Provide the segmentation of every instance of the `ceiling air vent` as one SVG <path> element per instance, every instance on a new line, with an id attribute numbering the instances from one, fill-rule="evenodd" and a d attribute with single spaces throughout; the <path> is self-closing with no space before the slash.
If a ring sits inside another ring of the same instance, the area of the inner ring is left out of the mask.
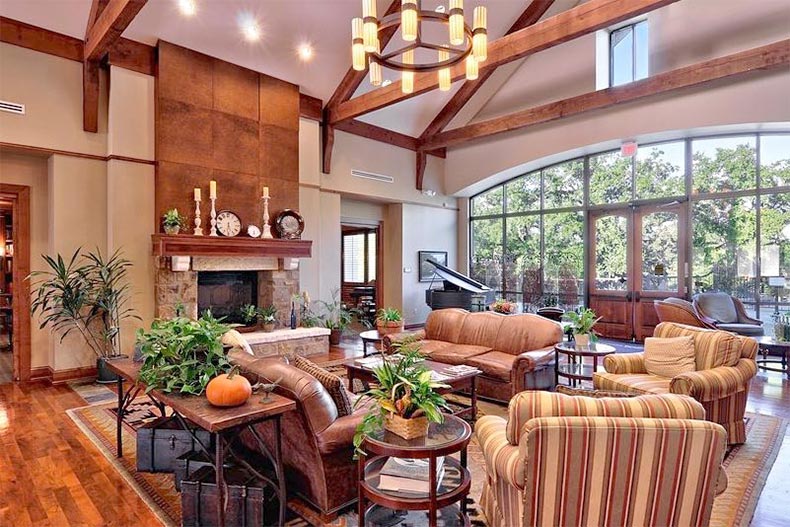
<path id="1" fill-rule="evenodd" d="M 3 111 L 16 114 L 23 115 L 25 114 L 25 105 L 23 104 L 16 103 L 5 101 L 0 100 L 0 111 Z"/>
<path id="2" fill-rule="evenodd" d="M 395 179 L 391 176 L 378 174 L 357 170 L 352 170 L 351 173 L 352 176 L 387 183 L 393 183 Z"/>

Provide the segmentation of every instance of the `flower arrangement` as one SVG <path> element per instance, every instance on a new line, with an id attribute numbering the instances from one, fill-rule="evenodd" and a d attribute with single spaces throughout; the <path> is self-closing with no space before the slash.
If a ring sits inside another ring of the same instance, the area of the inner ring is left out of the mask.
<path id="1" fill-rule="evenodd" d="M 490 306 L 491 310 L 497 313 L 505 314 L 507 315 L 516 313 L 517 309 L 517 304 L 500 298 L 498 299 Z"/>

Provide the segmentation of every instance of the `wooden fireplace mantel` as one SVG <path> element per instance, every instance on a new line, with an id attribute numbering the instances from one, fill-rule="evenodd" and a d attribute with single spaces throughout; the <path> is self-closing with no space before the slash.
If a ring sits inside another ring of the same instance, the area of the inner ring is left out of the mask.
<path id="1" fill-rule="evenodd" d="M 177 256 L 264 257 L 287 258 L 311 258 L 312 241 L 304 240 L 269 239 L 253 238 L 241 236 L 229 238 L 225 237 L 198 236 L 183 234 L 176 235 L 152 234 L 153 254 L 160 257 Z"/>

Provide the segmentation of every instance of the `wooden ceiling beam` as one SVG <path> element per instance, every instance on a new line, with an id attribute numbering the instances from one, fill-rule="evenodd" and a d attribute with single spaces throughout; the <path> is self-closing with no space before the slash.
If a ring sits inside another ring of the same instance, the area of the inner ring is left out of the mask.
<path id="1" fill-rule="evenodd" d="M 54 32 L 16 20 L 0 16 L 0 42 L 10 44 L 80 62 L 83 56 L 83 41 L 77 38 Z"/>
<path id="2" fill-rule="evenodd" d="M 109 0 L 86 33 L 84 55 L 84 60 L 98 60 L 102 59 L 147 2 L 147 0 Z M 95 4 L 101 0 L 94 0 Z"/>
<path id="3" fill-rule="evenodd" d="M 95 23 L 98 18 L 101 14 L 107 5 L 110 0 L 93 0 L 91 6 L 86 26 L 86 34 Z"/>
<path id="4" fill-rule="evenodd" d="M 455 117 L 468 102 L 471 98 L 496 70 L 494 69 L 487 69 L 480 72 L 476 80 L 466 80 L 459 89 L 425 129 L 419 138 L 420 143 L 424 142 L 429 138 L 443 130 Z M 508 35 L 537 23 L 556 0 L 533 0 L 506 33 Z M 418 190 L 422 190 L 426 163 L 418 154 L 417 163 L 416 186 Z"/>
<path id="5" fill-rule="evenodd" d="M 489 43 L 487 60 L 480 66 L 480 73 L 522 58 L 530 54 L 538 52 L 673 3 L 679 0 L 589 0 L 588 2 Z M 416 73 L 413 93 L 402 94 L 400 80 L 339 104 L 334 108 L 330 107 L 328 123 L 333 124 L 369 113 L 438 88 L 434 73 Z M 465 77 L 464 66 L 462 62 L 451 69 L 451 76 L 454 81 Z"/>
<path id="6" fill-rule="evenodd" d="M 645 79 L 623 85 L 588 93 L 454 129 L 442 132 L 420 145 L 420 149 L 425 150 L 456 145 L 539 124 L 545 123 L 591 111 L 603 109 L 653 96 L 668 94 L 683 89 L 726 79 L 734 79 L 753 73 L 790 67 L 790 39 L 764 46 L 706 61 L 651 76 Z"/>

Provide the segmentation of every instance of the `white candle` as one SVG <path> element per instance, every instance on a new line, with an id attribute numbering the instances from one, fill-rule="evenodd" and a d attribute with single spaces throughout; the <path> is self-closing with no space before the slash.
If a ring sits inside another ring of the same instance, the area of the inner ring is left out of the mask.
<path id="1" fill-rule="evenodd" d="M 194 191 L 194 200 L 199 202 L 200 200 L 201 202 L 201 189 L 199 188 L 195 188 Z"/>
<path id="2" fill-rule="evenodd" d="M 265 198 L 269 198 L 269 188 L 268 186 L 264 186 L 263 189 L 263 193 L 262 197 Z"/>
<path id="3" fill-rule="evenodd" d="M 217 195 L 216 188 L 216 181 L 212 180 L 210 182 L 210 199 L 216 199 Z"/>

